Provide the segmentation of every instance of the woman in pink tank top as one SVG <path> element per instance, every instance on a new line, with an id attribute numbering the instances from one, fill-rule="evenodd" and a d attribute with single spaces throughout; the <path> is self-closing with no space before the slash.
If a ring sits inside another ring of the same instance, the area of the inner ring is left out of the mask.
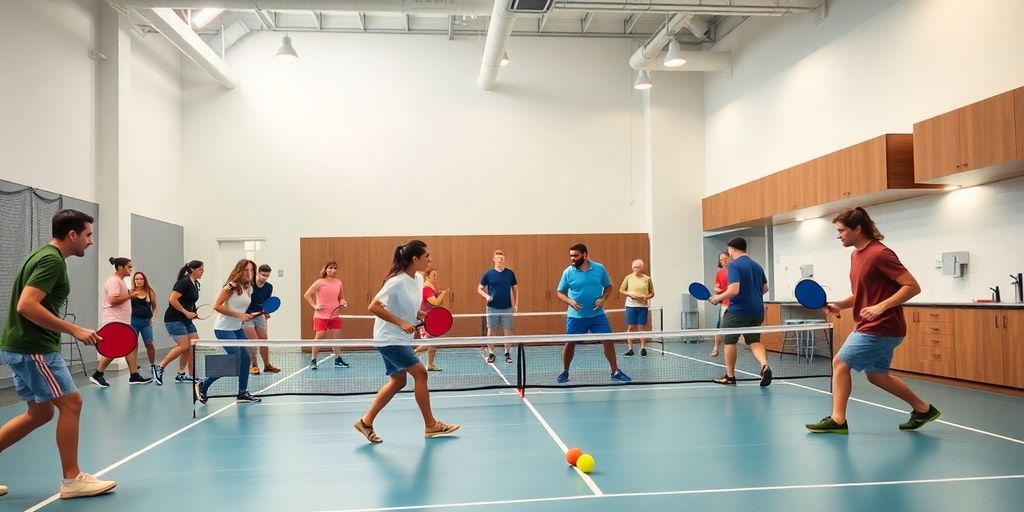
<path id="1" fill-rule="evenodd" d="M 338 265 L 336 261 L 330 260 L 325 263 L 319 278 L 308 288 L 304 295 L 304 299 L 314 310 L 313 319 L 314 339 L 340 339 L 342 323 L 340 316 L 341 308 L 349 307 L 344 297 L 344 289 L 342 281 L 337 278 Z M 342 359 L 340 347 L 332 347 L 335 358 L 334 363 L 336 367 L 348 368 L 349 364 Z M 312 371 L 317 370 L 317 356 L 318 348 L 314 345 L 311 349 L 311 361 L 308 368 Z"/>

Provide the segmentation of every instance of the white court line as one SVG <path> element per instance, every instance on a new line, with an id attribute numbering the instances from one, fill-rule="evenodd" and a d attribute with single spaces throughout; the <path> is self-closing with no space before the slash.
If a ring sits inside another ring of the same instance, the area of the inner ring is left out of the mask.
<path id="1" fill-rule="evenodd" d="M 202 418 L 195 420 L 191 423 L 183 427 L 110 465 L 95 473 L 94 476 L 100 477 L 155 448 L 184 432 L 191 429 L 208 420 L 228 409 L 236 406 L 237 402 L 232 402 Z M 59 492 L 29 508 L 24 512 L 34 512 L 60 499 Z M 293 377 L 306 370 L 308 368 L 304 368 L 294 372 L 261 390 L 257 391 L 257 395 Z M 324 360 L 330 357 L 329 354 Z"/>
<path id="2" fill-rule="evenodd" d="M 1024 440 L 1009 437 L 968 426 L 939 419 L 934 422 L 993 437 L 1018 444 L 1024 445 Z M 905 410 L 884 405 L 857 398 L 851 396 L 850 400 L 903 414 L 907 414 Z M 785 381 L 781 383 L 832 396 L 831 392 L 826 391 L 800 384 Z"/>
<path id="3" fill-rule="evenodd" d="M 911 480 L 862 482 L 823 484 L 784 485 L 776 486 L 750 487 L 711 489 L 703 489 L 672 491 L 661 491 L 607 494 L 601 495 L 583 495 L 556 497 L 486 501 L 390 507 L 330 510 L 320 512 L 381 512 L 407 510 L 420 510 L 442 508 L 485 507 L 512 504 L 526 504 L 596 499 L 669 496 L 776 491 L 786 491 L 816 489 L 853 488 L 862 487 L 908 485 L 1024 479 L 1024 474 L 1009 475 Z"/>
<path id="4" fill-rule="evenodd" d="M 520 400 L 527 406 L 550 436 L 561 449 L 564 455 L 570 450 L 530 401 L 523 395 Z M 604 495 L 603 491 L 599 488 L 590 476 L 573 465 L 573 468 L 579 476 L 593 493 L 597 496 Z M 507 385 L 511 386 L 511 384 L 498 368 L 492 363 L 488 363 L 498 374 Z"/>

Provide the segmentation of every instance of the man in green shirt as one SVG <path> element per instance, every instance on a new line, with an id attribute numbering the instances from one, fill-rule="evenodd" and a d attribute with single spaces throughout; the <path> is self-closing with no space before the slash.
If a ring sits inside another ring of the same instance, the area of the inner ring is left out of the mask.
<path id="1" fill-rule="evenodd" d="M 92 345 L 101 339 L 95 331 L 67 322 L 57 314 L 70 292 L 70 283 L 65 259 L 72 255 L 81 257 L 92 243 L 92 217 L 76 210 L 62 210 L 52 218 L 52 241 L 30 254 L 14 281 L 9 313 L 0 336 L 0 355 L 13 372 L 14 385 L 20 399 L 27 403 L 27 411 L 0 426 L 0 453 L 53 418 L 55 408 L 59 413 L 56 429 L 56 440 L 64 476 L 59 490 L 61 498 L 93 496 L 108 492 L 116 486 L 116 482 L 100 480 L 80 470 L 78 463 L 79 425 L 82 400 L 60 351 L 60 332 L 67 333 L 84 344 Z M 6 486 L 0 485 L 0 494 L 6 493 Z"/>

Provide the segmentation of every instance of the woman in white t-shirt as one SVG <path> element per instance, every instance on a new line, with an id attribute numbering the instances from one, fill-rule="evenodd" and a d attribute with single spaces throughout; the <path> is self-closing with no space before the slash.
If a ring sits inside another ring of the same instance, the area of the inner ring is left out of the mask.
<path id="1" fill-rule="evenodd" d="M 118 322 L 131 325 L 131 293 L 124 280 L 127 276 L 131 275 L 133 268 L 132 262 L 129 258 L 121 257 L 112 257 L 107 260 L 114 266 L 114 272 L 107 280 L 103 288 L 103 307 L 101 317 L 101 326 L 113 322 Z M 151 384 L 152 379 L 142 377 L 137 371 L 137 350 L 133 350 L 125 357 L 130 371 L 129 384 Z M 109 387 L 109 383 L 105 380 L 104 371 L 113 360 L 100 355 L 98 360 L 97 369 L 90 378 L 91 382 L 103 388 Z"/>
<path id="2" fill-rule="evenodd" d="M 237 262 L 214 303 L 213 308 L 217 312 L 214 325 L 214 333 L 217 339 L 226 340 L 247 340 L 242 324 L 253 317 L 245 312 L 251 301 L 252 285 L 255 273 L 255 263 L 250 260 L 242 259 Z M 246 347 L 226 345 L 222 347 L 229 354 L 238 356 L 238 385 L 236 403 L 259 403 L 261 399 L 250 394 L 247 389 L 250 363 L 250 354 Z M 208 377 L 204 381 L 195 383 L 195 399 L 206 404 L 208 390 L 219 377 Z"/>
<path id="3" fill-rule="evenodd" d="M 445 424 L 434 417 L 430 405 L 427 370 L 414 353 L 412 342 L 416 324 L 421 313 L 420 308 L 423 284 L 422 276 L 416 273 L 426 271 L 430 262 L 430 256 L 425 243 L 419 240 L 412 240 L 396 247 L 391 267 L 381 289 L 371 302 L 368 309 L 377 317 L 374 324 L 374 339 L 380 341 L 392 341 L 403 344 L 378 346 L 377 350 L 382 356 L 389 381 L 380 388 L 366 414 L 353 425 L 370 443 L 379 443 L 383 441 L 374 431 L 373 422 L 377 415 L 407 382 L 407 374 L 412 376 L 415 383 L 414 396 L 423 418 L 425 427 L 425 437 L 430 438 L 452 434 L 461 427 L 456 424 Z"/>

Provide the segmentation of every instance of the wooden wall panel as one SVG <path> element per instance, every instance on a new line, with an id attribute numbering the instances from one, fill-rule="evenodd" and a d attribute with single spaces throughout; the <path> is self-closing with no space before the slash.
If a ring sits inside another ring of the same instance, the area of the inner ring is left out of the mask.
<path id="1" fill-rule="evenodd" d="M 608 308 L 622 308 L 625 299 L 617 290 L 635 258 L 643 259 L 648 264 L 647 273 L 651 273 L 650 264 L 649 236 L 645 233 L 618 233 L 614 234 L 474 235 L 420 237 L 428 244 L 433 266 L 439 273 L 439 289 L 450 289 L 450 301 L 445 305 L 455 313 L 484 313 L 486 304 L 476 291 L 482 274 L 493 266 L 492 253 L 499 247 L 506 253 L 506 265 L 516 272 L 520 291 L 520 312 L 557 312 L 565 310 L 565 305 L 557 299 L 556 288 L 562 272 L 569 265 L 568 250 L 575 242 L 587 245 L 592 258 L 606 266 L 612 282 L 613 294 Z M 317 278 L 325 261 L 332 259 L 339 261 L 339 275 L 345 285 L 346 299 L 351 304 L 346 315 L 369 315 L 366 309 L 372 295 L 376 293 L 390 264 L 395 246 L 411 237 L 335 237 L 331 238 L 305 238 L 300 241 L 301 278 L 303 291 Z M 514 334 L 564 333 L 564 315 L 536 318 L 518 317 Z M 341 333 L 344 338 L 372 338 L 372 321 L 348 320 Z M 484 334 L 483 321 L 461 321 L 457 319 L 451 336 L 471 336 Z M 303 303 L 300 311 L 303 338 L 312 338 L 311 309 Z M 612 316 L 613 328 L 623 331 L 622 314 Z"/>

